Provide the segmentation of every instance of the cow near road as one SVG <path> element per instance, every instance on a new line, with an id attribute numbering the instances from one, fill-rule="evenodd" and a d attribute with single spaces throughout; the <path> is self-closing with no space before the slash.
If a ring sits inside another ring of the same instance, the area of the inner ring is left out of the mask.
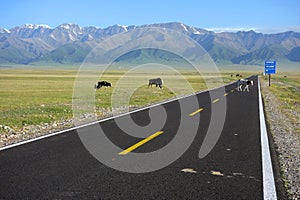
<path id="1" fill-rule="evenodd" d="M 150 79 L 149 82 L 148 87 L 151 86 L 152 88 L 152 85 L 156 85 L 156 87 L 159 86 L 159 88 L 163 88 L 162 87 L 163 82 L 161 78 L 157 78 L 155 79 Z"/>
<path id="2" fill-rule="evenodd" d="M 100 81 L 96 84 L 95 85 L 95 89 L 98 89 L 104 86 L 104 87 L 108 88 L 106 87 L 111 87 L 112 86 L 111 83 L 110 83 L 106 81 Z"/>
<path id="3" fill-rule="evenodd" d="M 250 85 L 254 85 L 254 82 L 246 79 L 239 79 L 237 82 L 237 90 L 240 91 L 245 91 L 249 92 L 249 87 Z M 244 89 L 242 88 L 244 85 Z"/>

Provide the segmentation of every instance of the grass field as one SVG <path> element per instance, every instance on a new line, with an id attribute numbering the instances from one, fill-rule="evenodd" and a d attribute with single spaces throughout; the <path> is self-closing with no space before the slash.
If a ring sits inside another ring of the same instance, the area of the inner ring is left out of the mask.
<path id="1" fill-rule="evenodd" d="M 42 122 L 48 123 L 54 120 L 59 120 L 63 118 L 68 118 L 72 117 L 71 102 L 72 104 L 72 90 L 75 73 L 74 71 L 64 70 L 55 71 L 49 70 L 43 70 L 1 69 L 0 80 L 0 124 L 16 129 L 20 128 L 24 125 L 34 124 L 38 124 Z"/>
<path id="2" fill-rule="evenodd" d="M 300 72 L 296 72 L 292 73 L 282 73 L 274 75 L 271 76 L 271 85 L 269 88 L 272 92 L 282 103 L 282 110 L 290 119 L 292 123 L 300 125 L 299 124 L 299 117 L 296 115 L 299 115 L 300 111 Z M 268 76 L 266 76 L 263 78 L 265 82 L 268 82 Z M 300 132 L 299 128 L 297 131 Z"/>
<path id="3" fill-rule="evenodd" d="M 72 103 L 73 87 L 77 72 L 75 68 L 54 69 L 56 70 L 43 68 L 44 69 L 2 68 L 0 71 L 0 125 L 9 127 L 16 131 L 26 125 L 34 125 L 42 123 L 47 123 L 73 118 Z M 184 85 L 178 84 L 178 76 L 174 74 L 155 73 L 157 74 L 148 74 L 138 77 L 145 80 L 145 84 L 141 85 L 135 89 L 129 103 L 132 106 L 137 107 L 149 104 L 182 95 L 190 93 Z M 119 79 L 124 75 L 124 71 L 111 71 L 105 73 L 101 79 L 107 80 L 112 83 L 113 87 L 105 89 L 101 88 L 95 92 L 95 99 L 96 113 L 99 117 L 103 116 L 103 110 L 111 110 L 111 96 L 114 90 L 114 87 Z M 180 72 L 191 86 L 194 92 L 207 89 L 205 82 L 199 75 L 194 72 L 188 71 Z M 159 76 L 166 82 L 174 88 L 165 87 L 161 90 L 157 88 L 148 88 L 147 83 L 149 77 L 155 78 Z M 224 84 L 237 79 L 230 76 L 231 72 L 222 73 Z M 209 80 L 213 83 L 215 74 L 206 74 Z M 135 81 L 136 77 L 129 77 L 130 79 Z M 0 133 L 7 131 L 2 128 Z M 219 81 L 216 85 L 220 84 Z"/>

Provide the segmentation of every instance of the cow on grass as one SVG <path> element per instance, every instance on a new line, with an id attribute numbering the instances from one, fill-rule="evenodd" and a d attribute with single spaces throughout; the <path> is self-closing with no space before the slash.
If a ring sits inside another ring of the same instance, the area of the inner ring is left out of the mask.
<path id="1" fill-rule="evenodd" d="M 159 85 L 159 88 L 163 88 L 162 87 L 163 82 L 161 78 L 157 78 L 155 79 L 150 79 L 149 82 L 148 87 L 152 86 L 151 87 L 153 86 L 151 85 L 156 85 L 157 88 Z"/>
<path id="2" fill-rule="evenodd" d="M 95 85 L 95 89 L 100 89 L 102 87 L 107 87 L 105 88 L 110 87 L 112 86 L 112 84 L 106 81 L 100 81 L 96 84 Z"/>

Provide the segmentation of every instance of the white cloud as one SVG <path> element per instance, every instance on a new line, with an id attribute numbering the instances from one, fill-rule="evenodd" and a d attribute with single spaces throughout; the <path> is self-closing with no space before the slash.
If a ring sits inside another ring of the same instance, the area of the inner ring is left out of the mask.
<path id="1" fill-rule="evenodd" d="M 244 31 L 248 31 L 252 30 L 256 32 L 268 34 L 275 33 L 287 32 L 288 31 L 300 32 L 300 26 L 289 26 L 285 27 L 271 27 L 273 28 L 267 27 L 230 27 L 210 28 L 204 28 L 207 30 L 212 31 L 217 33 L 224 32 L 233 32 Z"/>
<path id="2" fill-rule="evenodd" d="M 300 26 L 288 26 L 286 27 L 272 27 L 274 28 L 266 27 L 267 28 L 261 27 L 256 29 L 253 31 L 264 33 L 269 33 L 267 34 L 274 33 L 278 33 L 285 32 L 289 31 L 300 32 Z"/>
<path id="3" fill-rule="evenodd" d="M 245 31 L 256 30 L 256 28 L 252 28 L 238 27 L 221 27 L 217 28 L 204 28 L 207 30 L 212 31 L 217 33 L 224 32 L 232 32 Z"/>

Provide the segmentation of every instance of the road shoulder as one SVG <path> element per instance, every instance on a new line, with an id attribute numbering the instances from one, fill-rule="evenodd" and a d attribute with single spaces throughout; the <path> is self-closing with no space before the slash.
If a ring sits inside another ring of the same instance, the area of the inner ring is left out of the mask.
<path id="1" fill-rule="evenodd" d="M 280 163 L 278 165 L 280 169 L 274 171 L 280 171 L 280 176 L 275 180 L 277 184 L 280 184 L 284 186 L 287 193 L 289 199 L 300 199 L 300 177 L 299 173 L 300 153 L 300 136 L 296 134 L 295 130 L 290 122 L 288 117 L 281 111 L 281 103 L 269 89 L 266 81 L 260 79 L 265 111 L 269 129 L 272 137 L 270 141 L 271 149 L 276 149 L 272 156 L 278 158 L 273 160 Z"/>

